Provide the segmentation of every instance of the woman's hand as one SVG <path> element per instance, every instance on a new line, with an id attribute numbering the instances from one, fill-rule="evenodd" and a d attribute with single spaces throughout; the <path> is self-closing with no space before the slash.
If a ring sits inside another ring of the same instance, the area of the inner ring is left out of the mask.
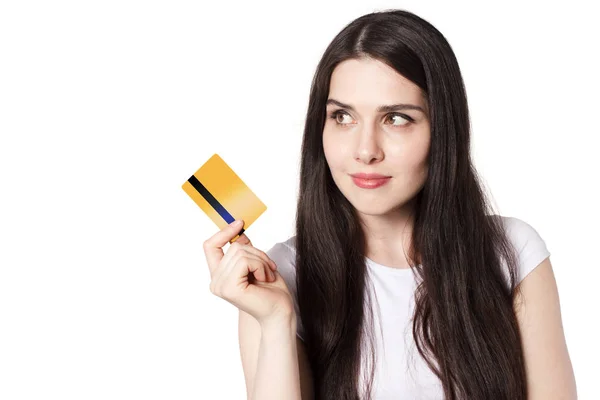
<path id="1" fill-rule="evenodd" d="M 232 244 L 224 255 L 222 247 L 233 239 L 241 230 L 244 222 L 240 220 L 228 225 L 204 242 L 203 246 L 211 277 L 210 289 L 213 294 L 226 300 L 238 308 L 255 317 L 261 325 L 272 320 L 283 317 L 289 318 L 294 312 L 293 301 L 292 297 L 285 282 L 276 270 L 277 266 L 264 252 L 253 247 L 249 238 L 244 233 Z"/>

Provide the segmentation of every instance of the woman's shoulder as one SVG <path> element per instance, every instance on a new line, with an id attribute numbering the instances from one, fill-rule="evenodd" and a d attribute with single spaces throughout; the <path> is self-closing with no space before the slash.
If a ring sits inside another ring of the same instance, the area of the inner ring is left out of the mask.
<path id="1" fill-rule="evenodd" d="M 518 270 L 517 283 L 519 283 L 534 269 L 545 259 L 551 255 L 543 237 L 534 226 L 525 220 L 514 216 L 505 216 L 495 215 L 502 223 L 508 238 L 511 242 L 516 252 L 518 264 Z"/>
<path id="2" fill-rule="evenodd" d="M 271 258 L 271 254 L 276 257 L 284 258 L 295 257 L 295 240 L 296 236 L 292 236 L 287 239 L 283 241 L 274 243 L 271 248 L 266 252 Z"/>
<path id="3" fill-rule="evenodd" d="M 541 247 L 546 248 L 545 242 L 537 229 L 524 219 L 512 216 L 496 216 L 500 218 L 508 237 L 513 243 L 517 252 L 522 254 L 525 250 L 530 252 Z"/>
<path id="4" fill-rule="evenodd" d="M 289 285 L 290 283 L 294 281 L 295 269 L 295 235 L 281 242 L 276 242 L 266 253 L 270 259 L 274 261 L 277 266 L 279 272 Z"/>

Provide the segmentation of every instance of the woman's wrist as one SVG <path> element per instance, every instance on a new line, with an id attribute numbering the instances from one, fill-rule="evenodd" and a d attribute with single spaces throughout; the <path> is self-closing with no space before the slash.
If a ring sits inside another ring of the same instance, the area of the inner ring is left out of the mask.
<path id="1" fill-rule="evenodd" d="M 280 332 L 285 332 L 290 331 L 295 333 L 297 328 L 296 315 L 294 311 L 278 314 L 260 321 L 261 329 L 263 333 Z"/>

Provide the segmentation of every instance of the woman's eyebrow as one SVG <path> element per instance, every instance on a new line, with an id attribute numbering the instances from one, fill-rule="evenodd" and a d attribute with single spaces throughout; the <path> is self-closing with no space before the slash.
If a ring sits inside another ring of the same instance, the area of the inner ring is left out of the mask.
<path id="1" fill-rule="evenodd" d="M 392 105 L 382 105 L 377 108 L 377 112 L 391 112 L 401 110 L 416 110 L 420 111 L 425 114 L 425 112 L 422 107 L 416 105 L 410 104 L 394 104 Z M 346 108 L 352 111 L 356 111 L 352 106 L 343 103 L 337 100 L 331 98 L 327 100 L 326 105 L 333 104 L 343 108 Z"/>

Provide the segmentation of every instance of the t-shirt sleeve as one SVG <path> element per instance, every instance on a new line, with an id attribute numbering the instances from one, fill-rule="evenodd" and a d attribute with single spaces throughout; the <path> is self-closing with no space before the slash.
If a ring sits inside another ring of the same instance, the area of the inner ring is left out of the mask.
<path id="1" fill-rule="evenodd" d="M 276 263 L 278 272 L 284 280 L 292 296 L 296 315 L 297 329 L 297 336 L 304 341 L 304 332 L 300 317 L 297 299 L 295 260 L 295 252 L 292 246 L 287 242 L 278 242 L 270 249 L 265 253 Z"/>
<path id="2" fill-rule="evenodd" d="M 514 246 L 517 253 L 518 268 L 517 283 L 519 283 L 530 273 L 544 260 L 551 255 L 545 242 L 538 232 L 531 225 L 524 221 L 515 217 L 504 217 L 508 235 Z"/>

